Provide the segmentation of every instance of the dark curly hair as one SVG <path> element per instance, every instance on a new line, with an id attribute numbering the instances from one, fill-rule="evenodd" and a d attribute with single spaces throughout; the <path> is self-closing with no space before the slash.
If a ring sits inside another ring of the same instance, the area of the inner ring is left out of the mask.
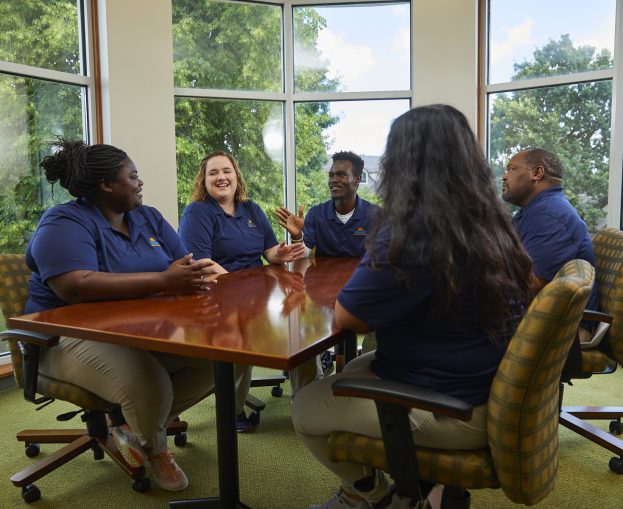
<path id="1" fill-rule="evenodd" d="M 43 168 L 47 180 L 52 184 L 58 181 L 63 188 L 67 189 L 73 197 L 93 197 L 103 180 L 114 181 L 123 165 L 129 160 L 128 154 L 122 150 L 110 145 L 102 144 L 88 145 L 84 142 L 79 140 L 68 140 L 64 138 L 60 138 L 51 144 L 58 149 L 54 154 L 45 157 L 39 165 Z"/>
<path id="2" fill-rule="evenodd" d="M 412 260 L 426 264 L 430 269 L 438 291 L 438 308 L 447 311 L 460 294 L 469 293 L 475 297 L 483 327 L 493 340 L 508 334 L 509 320 L 516 326 L 517 306 L 527 305 L 531 298 L 530 287 L 531 261 L 521 245 L 507 211 L 497 196 L 493 174 L 464 115 L 453 107 L 446 105 L 431 105 L 412 109 L 394 120 L 387 141 L 386 150 L 381 160 L 379 196 L 384 206 L 371 232 L 368 245 L 373 262 L 378 257 L 374 241 L 382 227 L 388 226 L 390 235 L 388 257 L 394 271 L 409 283 L 410 274 L 403 269 Z"/>
<path id="3" fill-rule="evenodd" d="M 364 162 L 362 158 L 353 152 L 349 151 L 341 151 L 333 154 L 332 159 L 333 162 L 345 160 L 346 161 L 350 161 L 352 165 L 352 172 L 354 177 L 361 177 L 363 170 L 364 166 Z"/>

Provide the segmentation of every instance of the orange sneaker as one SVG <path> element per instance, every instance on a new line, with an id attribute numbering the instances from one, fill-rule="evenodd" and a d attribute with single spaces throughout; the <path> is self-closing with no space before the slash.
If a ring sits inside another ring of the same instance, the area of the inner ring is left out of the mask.
<path id="1" fill-rule="evenodd" d="M 185 489 L 188 485 L 188 480 L 186 476 L 174 459 L 171 452 L 167 451 L 155 456 L 148 457 L 148 461 L 151 465 L 154 478 L 157 484 L 163 489 L 169 491 L 179 491 Z"/>
<path id="2" fill-rule="evenodd" d="M 140 467 L 145 463 L 147 456 L 142 447 L 139 439 L 131 430 L 127 424 L 123 424 L 123 425 L 112 427 L 111 432 L 113 440 L 118 450 L 127 463 L 133 467 Z"/>

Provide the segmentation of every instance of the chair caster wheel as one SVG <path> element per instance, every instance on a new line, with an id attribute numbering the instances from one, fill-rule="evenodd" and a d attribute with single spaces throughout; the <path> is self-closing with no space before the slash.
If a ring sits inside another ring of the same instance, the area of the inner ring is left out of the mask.
<path id="1" fill-rule="evenodd" d="M 22 497 L 25 502 L 29 504 L 38 501 L 41 497 L 41 493 L 38 487 L 34 484 L 30 484 L 22 488 Z"/>
<path id="2" fill-rule="evenodd" d="M 281 386 L 273 386 L 271 390 L 271 395 L 276 398 L 281 397 L 283 394 L 283 390 Z"/>
<path id="3" fill-rule="evenodd" d="M 25 453 L 27 457 L 32 458 L 33 458 L 39 455 L 40 451 L 40 445 L 37 443 L 26 443 L 25 446 Z"/>
<path id="4" fill-rule="evenodd" d="M 260 420 L 260 416 L 259 412 L 251 412 L 248 417 L 249 422 L 254 426 L 256 426 L 259 424 Z"/>
<path id="5" fill-rule="evenodd" d="M 98 461 L 104 459 L 104 451 L 98 446 L 96 445 L 92 447 L 94 458 L 94 459 Z"/>
<path id="6" fill-rule="evenodd" d="M 143 478 L 134 479 L 132 483 L 132 489 L 135 491 L 140 493 L 144 493 L 150 489 L 150 479 L 145 477 L 141 477 Z"/>
<path id="7" fill-rule="evenodd" d="M 182 447 L 186 445 L 187 441 L 187 435 L 185 432 L 181 432 L 174 435 L 174 444 L 179 447 Z"/>
<path id="8" fill-rule="evenodd" d="M 609 466 L 610 470 L 618 474 L 623 474 L 623 458 L 612 457 L 609 462 Z"/>
<path id="9" fill-rule="evenodd" d="M 623 423 L 619 420 L 611 420 L 609 424 L 609 431 L 612 433 L 619 435 L 623 433 Z"/>

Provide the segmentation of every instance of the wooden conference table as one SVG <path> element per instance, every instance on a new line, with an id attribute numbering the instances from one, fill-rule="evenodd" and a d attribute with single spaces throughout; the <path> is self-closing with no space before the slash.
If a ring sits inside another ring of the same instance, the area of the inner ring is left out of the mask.
<path id="1" fill-rule="evenodd" d="M 340 289 L 356 267 L 359 259 L 318 257 L 280 266 L 268 266 L 225 274 L 207 292 L 157 296 L 141 299 L 78 304 L 9 319 L 11 328 L 75 337 L 157 351 L 215 360 L 215 385 L 219 478 L 219 497 L 171 501 L 171 507 L 245 508 L 239 494 L 237 440 L 235 418 L 233 363 L 289 370 L 328 348 L 353 337 L 352 333 L 338 329 L 334 322 L 334 301 Z"/>

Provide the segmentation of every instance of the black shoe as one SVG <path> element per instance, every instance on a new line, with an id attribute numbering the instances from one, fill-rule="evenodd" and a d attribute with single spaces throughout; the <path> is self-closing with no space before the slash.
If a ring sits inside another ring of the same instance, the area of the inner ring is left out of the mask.
<path id="1" fill-rule="evenodd" d="M 321 354 L 321 359 L 320 357 L 322 371 L 324 376 L 330 375 L 334 370 L 334 366 L 331 351 L 326 351 Z"/>

